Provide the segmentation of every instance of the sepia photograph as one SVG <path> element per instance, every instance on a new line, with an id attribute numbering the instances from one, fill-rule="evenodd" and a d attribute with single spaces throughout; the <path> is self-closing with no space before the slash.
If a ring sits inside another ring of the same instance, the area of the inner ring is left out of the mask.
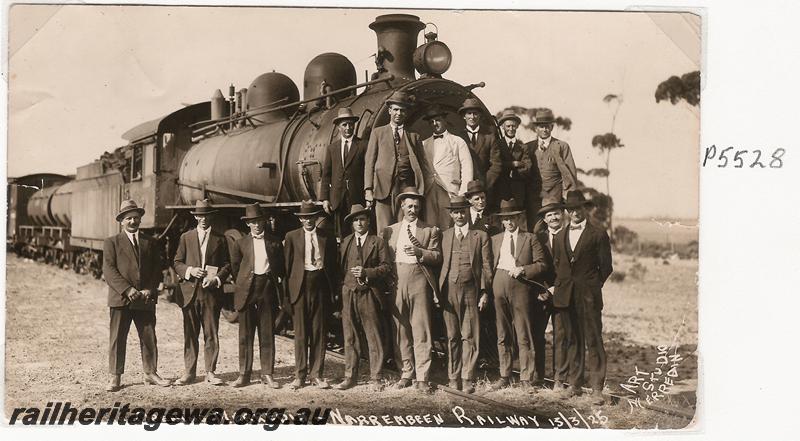
<path id="1" fill-rule="evenodd" d="M 4 425 L 128 425 L 154 431 L 166 426 L 249 425 L 273 432 L 283 425 L 417 427 L 436 437 L 438 427 L 540 429 L 674 430 L 690 434 L 702 428 L 703 386 L 698 324 L 700 176 L 700 106 L 705 18 L 698 10 L 574 11 L 16 4 L 8 8 L 7 237 L 6 263 Z"/>

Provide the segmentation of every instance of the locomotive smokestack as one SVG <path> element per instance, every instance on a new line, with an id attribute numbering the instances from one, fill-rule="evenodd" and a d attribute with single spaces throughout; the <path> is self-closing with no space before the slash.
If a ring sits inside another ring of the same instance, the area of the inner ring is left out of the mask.
<path id="1" fill-rule="evenodd" d="M 379 76 L 393 75 L 398 79 L 410 81 L 415 79 L 413 63 L 413 53 L 417 46 L 418 33 L 426 27 L 417 16 L 406 14 L 389 14 L 376 17 L 375 21 L 369 25 L 370 29 L 374 30 L 377 36 L 378 51 L 376 62 L 379 67 Z M 380 71 L 382 65 L 384 72 Z"/>

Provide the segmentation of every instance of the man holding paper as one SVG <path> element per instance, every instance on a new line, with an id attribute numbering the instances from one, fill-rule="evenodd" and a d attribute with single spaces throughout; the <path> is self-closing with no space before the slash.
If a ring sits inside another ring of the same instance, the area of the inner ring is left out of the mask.
<path id="1" fill-rule="evenodd" d="M 204 334 L 204 359 L 207 382 L 213 385 L 225 385 L 224 381 L 215 374 L 219 350 L 218 328 L 223 296 L 222 281 L 228 278 L 230 271 L 228 247 L 225 237 L 211 228 L 211 216 L 216 212 L 208 200 L 198 200 L 192 213 L 197 221 L 197 228 L 186 232 L 181 236 L 173 267 L 182 280 L 175 292 L 175 303 L 182 307 L 184 330 L 184 354 L 185 370 L 184 375 L 175 381 L 173 385 L 182 386 L 192 383 L 195 378 L 199 347 L 198 342 L 201 326 Z"/>

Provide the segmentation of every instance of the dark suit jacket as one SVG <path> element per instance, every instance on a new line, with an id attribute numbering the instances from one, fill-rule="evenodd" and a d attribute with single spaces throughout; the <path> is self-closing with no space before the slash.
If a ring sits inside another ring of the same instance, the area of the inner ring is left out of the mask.
<path id="1" fill-rule="evenodd" d="M 538 239 L 531 233 L 524 231 L 518 229 L 517 240 L 515 244 L 515 264 L 523 268 L 523 276 L 528 279 L 532 280 L 536 280 L 540 275 L 548 270 L 544 249 Z M 496 271 L 499 262 L 502 243 L 505 232 L 501 232 L 492 237 L 492 250 L 494 258 L 493 267 Z"/>
<path id="2" fill-rule="evenodd" d="M 555 271 L 553 261 L 552 249 L 549 243 L 549 230 L 546 228 L 537 232 L 536 236 L 542 247 L 545 254 L 545 259 L 548 265 L 548 270 L 540 275 L 536 280 L 541 283 L 546 287 L 552 287 L 555 281 Z"/>
<path id="3" fill-rule="evenodd" d="M 342 150 L 341 136 L 327 147 L 322 170 L 322 178 L 320 200 L 330 200 L 333 210 L 338 208 L 346 191 L 350 204 L 364 204 L 364 158 L 366 151 L 366 143 L 354 136 L 343 165 L 342 160 Z M 347 211 L 351 207 L 344 207 Z"/>
<path id="4" fill-rule="evenodd" d="M 435 300 L 440 298 L 439 293 L 438 279 L 435 275 L 436 270 L 442 264 L 442 255 L 440 245 L 440 240 L 441 232 L 438 227 L 430 226 L 418 219 L 415 236 L 422 246 L 422 255 L 420 259 L 420 267 L 429 285 L 433 291 Z M 396 254 L 396 248 L 399 234 L 406 234 L 406 232 L 399 231 L 402 221 L 389 226 L 383 230 L 383 237 L 389 248 L 389 252 L 392 259 Z M 395 281 L 397 277 L 396 272 L 393 275 Z"/>
<path id="5" fill-rule="evenodd" d="M 235 277 L 234 307 L 238 312 L 244 308 L 250 291 L 254 276 L 253 236 L 248 234 L 236 241 L 230 251 L 231 270 Z M 280 240 L 274 236 L 265 233 L 264 238 L 266 251 L 269 264 L 269 274 L 273 277 L 276 284 L 278 278 L 285 279 L 285 268 L 283 246 Z"/>
<path id="6" fill-rule="evenodd" d="M 502 199 L 514 198 L 518 204 L 525 204 L 527 191 L 533 191 L 538 195 L 540 187 L 537 183 L 539 175 L 536 171 L 535 158 L 531 156 L 530 146 L 517 139 L 518 146 L 512 151 L 508 146 L 504 137 L 497 144 L 497 150 L 491 155 L 500 166 L 493 166 L 487 174 L 487 181 L 491 183 L 497 195 Z M 521 167 L 513 167 L 514 160 L 522 163 Z"/>
<path id="7" fill-rule="evenodd" d="M 467 212 L 469 228 L 483 231 L 487 233 L 490 238 L 496 234 L 502 231 L 502 229 L 494 223 L 492 221 L 492 216 L 488 213 L 488 209 L 485 209 L 481 218 L 481 220 L 478 224 L 473 223 L 471 210 Z"/>
<path id="8" fill-rule="evenodd" d="M 366 237 L 364 244 L 362 244 L 363 261 L 362 265 L 365 271 L 367 280 L 366 284 L 379 300 L 388 289 L 388 281 L 392 270 L 391 259 L 388 251 L 388 247 L 383 239 L 371 234 Z M 355 234 L 350 234 L 344 238 L 340 246 L 339 261 L 339 268 L 343 284 L 343 289 L 356 289 L 359 285 L 349 286 L 344 281 L 346 280 L 345 273 L 350 271 L 351 267 L 356 266 L 356 262 L 350 262 L 346 260 L 351 247 L 356 247 Z"/>
<path id="9" fill-rule="evenodd" d="M 222 288 L 202 288 L 202 281 L 191 277 L 189 281 L 184 279 L 188 267 L 200 267 L 202 262 L 197 229 L 193 229 L 182 234 L 179 241 L 179 245 L 173 261 L 173 266 L 181 281 L 179 288 L 176 292 L 175 303 L 185 307 L 193 300 L 198 291 L 217 294 L 222 293 Z M 230 272 L 230 259 L 226 238 L 213 229 L 212 229 L 207 240 L 205 258 L 206 265 L 217 266 L 218 270 L 217 277 L 224 284 Z"/>
<path id="10" fill-rule="evenodd" d="M 487 183 L 487 172 L 489 171 L 492 157 L 491 156 L 493 151 L 498 151 L 497 145 L 499 141 L 496 134 L 489 131 L 484 126 L 480 126 L 474 146 L 470 140 L 469 133 L 465 130 L 461 136 L 467 144 L 470 150 L 473 159 L 474 169 L 474 179 L 480 180 L 489 186 L 494 183 Z M 498 174 L 494 173 L 495 177 Z"/>
<path id="11" fill-rule="evenodd" d="M 286 271 L 288 282 L 288 292 L 290 301 L 293 305 L 299 298 L 304 276 L 304 261 L 305 247 L 304 232 L 303 227 L 287 232 L 284 242 L 284 253 L 286 265 Z M 329 295 L 333 296 L 337 292 L 333 289 L 337 286 L 336 279 L 337 272 L 336 268 L 337 262 L 336 239 L 325 230 L 316 228 L 320 256 L 323 262 L 323 271 L 328 282 Z"/>
<path id="12" fill-rule="evenodd" d="M 484 231 L 474 229 L 469 231 L 467 237 L 469 241 L 470 257 L 470 262 L 477 292 L 484 290 L 490 293 L 492 284 L 492 262 L 493 262 L 489 237 Z M 450 228 L 443 233 L 442 238 L 442 251 L 443 255 L 442 266 L 439 278 L 439 289 L 442 290 L 449 275 L 453 247 L 455 240 L 455 228 Z"/>
<path id="13" fill-rule="evenodd" d="M 556 276 L 554 298 L 554 307 L 569 307 L 571 297 L 576 296 L 583 300 L 585 305 L 592 305 L 600 311 L 603 306 L 601 289 L 607 279 L 613 271 L 609 237 L 605 231 L 593 226 L 587 221 L 586 227 L 572 253 L 567 243 L 569 227 L 565 227 L 557 234 L 554 252 L 554 261 Z"/>
<path id="14" fill-rule="evenodd" d="M 145 234 L 140 231 L 138 237 L 140 251 L 138 261 L 136 258 L 133 246 L 124 231 L 108 238 L 104 242 L 103 265 L 103 274 L 108 287 L 108 307 L 123 307 L 131 304 L 124 293 L 131 287 L 137 290 L 149 289 L 156 300 L 158 284 L 163 280 L 162 272 L 161 251 L 158 240 Z M 150 307 L 155 308 L 154 302 Z"/>
<path id="15" fill-rule="evenodd" d="M 391 196 L 395 177 L 396 151 L 392 127 L 388 124 L 377 128 L 372 131 L 365 156 L 364 187 L 373 189 L 374 200 L 381 200 Z M 418 134 L 408 130 L 409 126 L 405 124 L 401 141 L 405 143 L 408 149 L 411 166 L 414 172 L 417 189 L 422 195 L 425 190 L 423 176 L 418 155 L 423 155 L 422 142 Z"/>

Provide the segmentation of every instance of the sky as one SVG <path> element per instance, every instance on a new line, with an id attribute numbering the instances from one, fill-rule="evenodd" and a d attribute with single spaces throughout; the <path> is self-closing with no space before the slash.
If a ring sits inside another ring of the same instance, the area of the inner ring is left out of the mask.
<path id="1" fill-rule="evenodd" d="M 700 68 L 700 22 L 679 15 L 627 12 L 462 11 L 430 10 L 188 7 L 82 6 L 14 5 L 9 14 L 9 80 L 8 177 L 43 172 L 74 174 L 76 168 L 97 158 L 104 152 L 125 144 L 121 134 L 144 121 L 168 114 L 184 105 L 208 100 L 217 88 L 227 93 L 228 84 L 246 88 L 259 74 L 274 70 L 290 76 L 302 91 L 302 77 L 307 63 L 319 53 L 338 52 L 351 59 L 361 82 L 365 70 L 374 71 L 375 35 L 367 26 L 381 13 L 409 12 L 438 27 L 439 37 L 453 52 L 453 64 L 444 77 L 463 84 L 486 82 L 486 87 L 474 91 L 494 114 L 507 106 L 548 107 L 574 121 L 571 131 L 555 131 L 555 136 L 570 143 L 578 167 L 585 170 L 603 166 L 603 159 L 591 145 L 592 136 L 610 131 L 615 107 L 602 101 L 608 93 L 622 96 L 614 130 L 626 146 L 612 152 L 610 185 L 617 217 L 666 217 L 695 219 L 698 215 L 699 110 L 683 104 L 655 103 L 654 92 L 658 84 L 672 75 L 680 75 Z M 605 180 L 582 176 L 584 182 L 604 191 Z M 523 141 L 534 135 L 523 133 Z"/>

